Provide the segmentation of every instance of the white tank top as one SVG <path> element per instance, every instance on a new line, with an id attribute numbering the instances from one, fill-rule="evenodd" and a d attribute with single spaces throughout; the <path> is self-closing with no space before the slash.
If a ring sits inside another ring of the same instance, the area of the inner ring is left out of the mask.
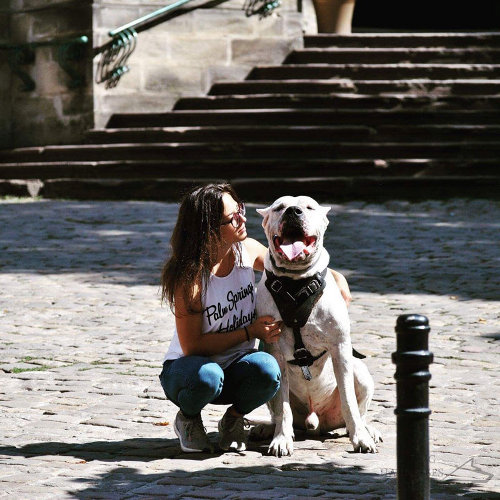
<path id="1" fill-rule="evenodd" d="M 206 291 L 202 298 L 202 333 L 218 332 L 222 335 L 249 325 L 256 319 L 256 296 L 255 277 L 251 261 L 244 245 L 240 244 L 241 256 L 241 263 L 236 263 L 230 273 L 224 277 L 218 277 L 211 273 Z M 256 351 L 258 339 L 253 339 L 237 345 L 219 354 L 208 357 L 224 368 L 246 353 Z M 177 359 L 184 356 L 179 340 L 176 328 L 164 361 Z"/>

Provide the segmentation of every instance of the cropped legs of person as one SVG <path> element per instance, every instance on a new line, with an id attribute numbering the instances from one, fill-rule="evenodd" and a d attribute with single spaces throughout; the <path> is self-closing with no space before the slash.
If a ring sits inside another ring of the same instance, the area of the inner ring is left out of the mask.
<path id="1" fill-rule="evenodd" d="M 181 448 L 186 452 L 213 450 L 201 420 L 201 410 L 208 404 L 232 404 L 219 423 L 219 444 L 222 449 L 229 449 L 234 443 L 240 452 L 246 448 L 243 416 L 272 398 L 280 386 L 280 372 L 278 364 L 272 356 L 263 352 L 254 352 L 245 355 L 224 369 L 208 358 L 199 356 L 188 356 L 165 362 L 160 378 L 161 383 L 167 398 L 180 408 L 173 427 L 181 443 Z"/>
<path id="2" fill-rule="evenodd" d="M 318 33 L 326 33 L 349 34 L 352 32 L 352 21 L 355 5 L 355 0 L 313 0 L 316 16 L 318 29 Z"/>

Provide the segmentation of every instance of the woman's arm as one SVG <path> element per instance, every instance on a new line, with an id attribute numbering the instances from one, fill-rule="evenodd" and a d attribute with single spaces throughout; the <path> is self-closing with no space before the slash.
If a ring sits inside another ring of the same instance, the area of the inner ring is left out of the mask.
<path id="1" fill-rule="evenodd" d="M 348 307 L 352 299 L 352 298 L 348 284 L 346 278 L 340 273 L 332 269 L 329 269 L 331 272 L 336 282 Z"/>
<path id="2" fill-rule="evenodd" d="M 176 326 L 180 344 L 184 355 L 191 355 L 208 356 L 221 353 L 247 340 L 247 334 L 244 328 L 230 332 L 220 333 L 202 333 L 202 313 L 195 313 L 189 312 L 182 290 L 178 289 L 175 294 Z M 268 343 L 273 343 L 278 341 L 281 332 L 282 322 L 276 322 L 272 316 L 263 316 L 247 327 L 249 338 L 259 338 Z M 196 309 L 201 311 L 201 292 L 197 287 L 193 305 Z"/>
<path id="3" fill-rule="evenodd" d="M 264 271 L 264 259 L 267 252 L 267 247 L 263 245 L 255 239 L 250 238 L 246 238 L 243 243 L 248 252 L 253 263 L 253 269 L 257 271 Z"/>

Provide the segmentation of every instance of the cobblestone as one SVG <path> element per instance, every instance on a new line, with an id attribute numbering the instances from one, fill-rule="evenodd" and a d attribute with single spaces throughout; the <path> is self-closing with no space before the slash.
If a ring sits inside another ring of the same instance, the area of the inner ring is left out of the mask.
<path id="1" fill-rule="evenodd" d="M 182 454 L 172 428 L 177 409 L 165 399 L 158 378 L 162 358 L 172 334 L 173 317 L 168 308 L 160 305 L 158 281 L 178 208 L 169 203 L 43 201 L 0 199 L 0 417 L 3 438 L 0 447 L 0 498 L 143 498 L 251 498 L 395 498 L 395 368 L 389 355 L 395 350 L 394 326 L 397 315 L 414 311 L 427 315 L 431 323 L 430 348 L 435 354 L 430 391 L 431 498 L 499 498 L 499 397 L 495 389 L 500 337 L 500 295 L 498 275 L 500 255 L 500 204 L 491 201 L 455 199 L 447 201 L 333 204 L 326 243 L 331 255 L 331 266 L 346 274 L 355 298 L 350 308 L 354 346 L 364 353 L 377 387 L 369 417 L 385 436 L 376 455 L 355 455 L 342 432 L 318 439 L 298 432 L 294 456 L 280 459 L 266 455 L 266 443 L 251 443 L 246 453 Z M 211 440 L 217 442 L 217 424 L 226 407 L 208 405 L 202 416 Z M 249 204 L 249 234 L 263 241 L 260 219 Z M 264 406 L 250 416 L 268 418 Z"/>

